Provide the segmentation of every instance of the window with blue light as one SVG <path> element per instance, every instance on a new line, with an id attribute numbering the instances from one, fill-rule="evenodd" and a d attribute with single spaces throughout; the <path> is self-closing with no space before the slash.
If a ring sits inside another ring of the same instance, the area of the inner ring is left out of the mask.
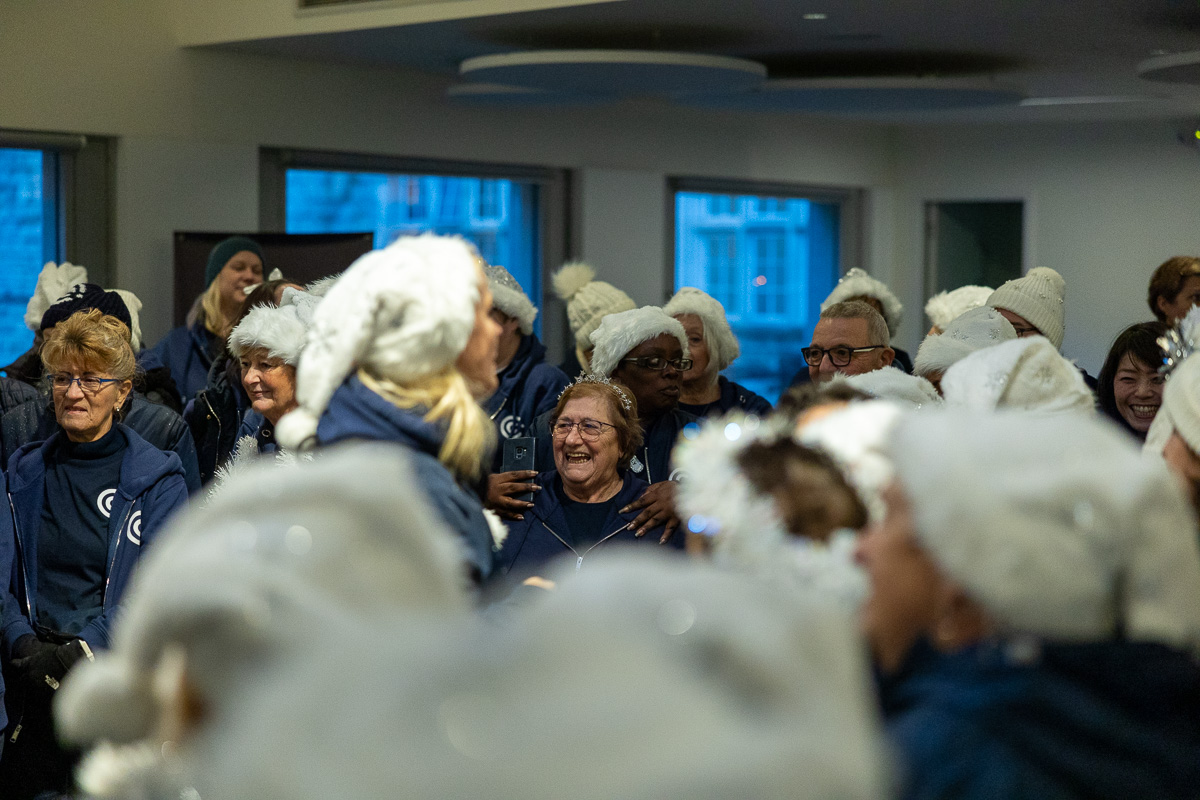
<path id="1" fill-rule="evenodd" d="M 675 287 L 693 286 L 709 293 L 724 305 L 729 322 L 741 345 L 741 356 L 724 374 L 730 379 L 775 402 L 804 364 L 800 351 L 809 341 L 822 301 L 835 285 L 839 272 L 840 204 L 795 197 L 679 191 L 675 192 Z"/>
<path id="2" fill-rule="evenodd" d="M 541 257 L 537 197 L 538 187 L 535 183 L 509 179 L 290 168 L 286 170 L 285 224 L 287 233 L 373 232 L 375 247 L 383 247 L 400 236 L 429 232 L 461 236 L 473 243 L 488 263 L 505 267 L 517 280 L 535 305 L 541 306 Z"/>
<path id="3" fill-rule="evenodd" d="M 53 195 L 53 187 L 43 187 L 48 159 L 56 158 L 53 154 L 38 150 L 0 148 L 0 365 L 10 363 L 32 345 L 33 335 L 25 325 L 23 317 L 28 302 L 33 293 L 39 272 L 46 261 L 57 260 L 56 231 L 56 215 L 52 203 L 47 204 L 47 192 Z"/>

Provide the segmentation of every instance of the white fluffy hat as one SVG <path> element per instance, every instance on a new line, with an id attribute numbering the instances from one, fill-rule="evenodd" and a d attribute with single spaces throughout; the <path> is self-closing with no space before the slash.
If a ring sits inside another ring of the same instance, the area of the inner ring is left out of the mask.
<path id="1" fill-rule="evenodd" d="M 72 742 L 132 742 L 154 736 L 172 704 L 161 692 L 164 669 L 179 669 L 163 662 L 169 651 L 181 652 L 190 684 L 206 707 L 208 721 L 216 721 L 271 680 L 288 660 L 310 658 L 317 647 L 345 651 L 338 645 L 351 621 L 374 625 L 409 611 L 449 616 L 467 613 L 470 606 L 459 544 L 426 502 L 403 449 L 361 443 L 331 447 L 311 462 L 296 464 L 284 479 L 269 459 L 250 466 L 204 506 L 194 505 L 172 520 L 144 557 L 123 600 L 120 624 L 115 628 L 111 649 L 74 668 L 57 696 L 55 709 L 59 732 Z"/>
<path id="2" fill-rule="evenodd" d="M 917 536 L 944 572 L 985 608 L 1004 634 L 1023 633 L 1059 640 L 1102 640 L 1117 636 L 1190 648 L 1200 642 L 1200 558 L 1192 515 L 1180 490 L 1161 464 L 1142 458 L 1123 434 L 1098 421 L 1081 416 L 1051 418 L 957 410 L 903 417 L 897 425 L 888 446 L 899 480 L 912 505 Z"/>
<path id="3" fill-rule="evenodd" d="M 591 337 L 594 347 L 590 372 L 598 377 L 610 377 L 622 359 L 632 350 L 644 342 L 663 334 L 674 335 L 680 342 L 685 359 L 689 353 L 687 338 L 681 323 L 658 306 L 646 306 L 605 316 Z"/>
<path id="4" fill-rule="evenodd" d="M 933 325 L 944 331 L 957 318 L 968 311 L 985 305 L 994 290 L 990 287 L 973 285 L 966 285 L 953 290 L 940 292 L 929 299 L 925 306 L 925 312 Z"/>
<path id="5" fill-rule="evenodd" d="M 913 367 L 914 374 L 925 376 L 935 373 L 943 373 L 951 366 L 975 351 L 1016 339 L 1017 335 L 1012 325 L 996 309 L 986 306 L 980 306 L 967 311 L 950 321 L 943 329 L 943 333 L 927 335 L 918 350 Z"/>
<path id="6" fill-rule="evenodd" d="M 941 382 L 942 393 L 947 405 L 980 411 L 1004 408 L 1054 414 L 1066 412 L 1094 414 L 1095 400 L 1075 365 L 1060 355 L 1054 345 L 1042 336 L 1032 336 L 1013 340 L 969 354 L 946 370 Z"/>
<path id="7" fill-rule="evenodd" d="M 270 357 L 282 359 L 286 364 L 296 366 L 306 342 L 309 328 L 312 322 L 318 298 L 288 286 L 280 306 L 259 305 L 249 311 L 230 334 L 228 345 L 231 352 L 239 358 L 251 349 L 266 348 Z"/>
<path id="8" fill-rule="evenodd" d="M 889 366 L 869 372 L 850 376 L 835 375 L 834 380 L 842 382 L 877 399 L 890 401 L 912 409 L 940 406 L 943 401 L 936 388 L 925 378 L 908 374 L 893 366 Z"/>
<path id="9" fill-rule="evenodd" d="M 538 309 L 533 304 L 514 277 L 502 266 L 485 265 L 484 269 L 493 297 L 493 306 L 505 314 L 519 320 L 521 334 L 532 335 L 534 321 L 538 313 Z"/>
<path id="10" fill-rule="evenodd" d="M 892 427 L 903 412 L 898 404 L 881 399 L 861 402 L 853 402 L 843 408 L 809 422 L 796 433 L 801 443 L 824 450 L 837 462 L 867 508 L 872 522 L 882 520 L 885 509 L 881 497 L 882 490 L 891 482 L 894 473 L 890 459 L 883 451 Z"/>
<path id="11" fill-rule="evenodd" d="M 363 255 L 334 283 L 318 306 L 297 371 L 297 399 L 300 407 L 283 417 L 275 432 L 283 446 L 296 450 L 314 435 L 319 420 L 334 392 L 354 369 L 361 366 L 380 377 L 403 383 L 440 372 L 450 366 L 465 348 L 475 324 L 476 306 L 480 297 L 480 275 L 476 251 L 461 238 L 427 235 L 400 238 L 386 247 Z"/>
<path id="12" fill-rule="evenodd" d="M 676 800 L 726 797 L 866 800 L 887 795 L 887 768 L 863 656 L 850 619 L 811 596 L 655 554 L 612 555 L 575 577 L 573 563 L 555 577 L 560 587 L 504 627 L 468 620 L 442 627 L 401 622 L 372 633 L 371 644 L 347 658 L 344 648 L 330 647 L 314 655 L 238 711 L 220 735 L 207 737 L 211 760 L 199 794 L 231 800 L 326 800 L 329 796 L 421 799 L 486 797 L 495 800 Z M 365 759 L 363 741 L 377 742 Z M 665 750 L 648 749 L 647 742 L 663 742 Z"/>
<path id="13" fill-rule="evenodd" d="M 595 280 L 595 270 L 590 266 L 580 262 L 573 262 L 564 265 L 551 279 L 556 293 L 567 305 L 568 320 L 575 337 L 577 350 L 584 352 L 593 348 L 593 342 L 591 336 L 606 315 L 634 309 L 637 305 L 626 293 L 607 282 Z"/>
<path id="14" fill-rule="evenodd" d="M 143 306 L 142 301 L 131 291 L 120 289 L 113 290 L 121 297 L 129 313 L 130 317 L 131 347 L 135 354 L 141 349 L 142 343 L 140 324 L 140 311 Z"/>
<path id="15" fill-rule="evenodd" d="M 1065 330 L 1065 281 L 1057 271 L 1047 267 L 1035 267 L 1022 277 L 1008 281 L 992 293 L 987 302 L 989 306 L 1010 311 L 1026 320 L 1051 342 L 1056 349 L 1061 348 Z"/>
<path id="16" fill-rule="evenodd" d="M 1173 433 L 1177 433 L 1193 452 L 1200 453 L 1200 357 L 1193 355 L 1187 358 L 1172 371 L 1164 387 L 1162 403 L 1147 434 L 1144 451 L 1160 456 Z"/>
<path id="17" fill-rule="evenodd" d="M 858 297 L 864 296 L 878 300 L 882 306 L 884 317 L 888 327 L 890 336 L 896 337 L 903 315 L 903 305 L 892 291 L 883 283 L 859 268 L 852 268 L 840 280 L 821 305 L 822 312 L 832 305 Z"/>
<path id="18" fill-rule="evenodd" d="M 723 305 L 713 297 L 697 288 L 691 287 L 682 287 L 662 309 L 669 315 L 676 318 L 685 314 L 694 314 L 700 318 L 704 328 L 705 337 L 709 344 L 710 358 L 715 364 L 716 372 L 723 371 L 733 363 L 740 354 L 739 343 L 728 322 Z"/>

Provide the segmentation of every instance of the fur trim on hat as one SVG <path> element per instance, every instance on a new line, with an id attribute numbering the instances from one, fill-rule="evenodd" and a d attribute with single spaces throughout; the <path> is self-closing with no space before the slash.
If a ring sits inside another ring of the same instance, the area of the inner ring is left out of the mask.
<path id="1" fill-rule="evenodd" d="M 1177 433 L 1194 453 L 1200 453 L 1200 355 L 1193 354 L 1184 359 L 1169 375 L 1163 390 L 1162 403 L 1147 434 L 1144 449 L 1146 453 L 1161 457 L 1164 449 L 1173 434 Z"/>
<path id="2" fill-rule="evenodd" d="M 341 276 L 341 272 L 337 274 L 328 276 L 321 278 L 306 285 L 305 291 L 318 297 L 324 297 Z"/>
<path id="3" fill-rule="evenodd" d="M 475 324 L 476 308 L 480 296 L 479 267 L 474 250 L 461 238 L 429 234 L 413 237 L 402 237 L 386 247 L 363 255 L 351 265 L 317 306 L 306 346 L 297 370 L 297 409 L 282 418 L 276 428 L 277 440 L 285 447 L 297 449 L 311 444 L 318 422 L 334 392 L 357 366 L 376 376 L 404 384 L 442 371 L 451 365 L 466 346 Z"/>
<path id="4" fill-rule="evenodd" d="M 945 372 L 941 382 L 942 392 L 947 405 L 961 407 L 976 411 L 990 411 L 1004 408 L 1048 414 L 1069 413 L 1095 414 L 1095 399 L 1076 366 L 1060 355 L 1051 342 L 1040 336 L 1029 336 L 974 352 L 956 363 Z"/>
<path id="5" fill-rule="evenodd" d="M 45 313 L 51 305 L 76 285 L 88 283 L 87 268 L 66 262 L 58 265 L 53 262 L 47 262 L 39 274 L 33 294 L 28 302 L 24 317 L 24 321 L 29 330 L 36 332 L 40 330 L 41 322 Z"/>
<path id="6" fill-rule="evenodd" d="M 691 287 L 682 287 L 662 309 L 669 315 L 676 318 L 685 314 L 694 314 L 700 318 L 704 328 L 705 337 L 709 344 L 709 359 L 717 364 L 714 372 L 722 372 L 731 365 L 741 353 L 739 343 L 728 322 L 723 305 L 710 295 L 697 288 Z"/>
<path id="7" fill-rule="evenodd" d="M 282 359 L 287 365 L 296 366 L 307 337 L 308 327 L 300 318 L 297 308 L 292 305 L 278 307 L 263 305 L 251 309 L 231 333 L 228 342 L 229 349 L 238 359 L 255 348 L 267 349 L 269 357 Z"/>
<path id="8" fill-rule="evenodd" d="M 1025 276 L 1007 282 L 992 293 L 987 302 L 990 307 L 1009 311 L 1024 319 L 1050 341 L 1057 350 L 1061 348 L 1065 332 L 1065 281 L 1059 273 L 1049 267 L 1034 267 Z"/>
<path id="9" fill-rule="evenodd" d="M 1194 650 L 1200 638 L 1200 562 L 1192 512 L 1162 463 L 1141 458 L 1125 434 L 1105 422 L 1076 415 L 1046 418 L 1033 415 L 953 411 L 909 415 L 900 420 L 887 448 L 910 504 L 917 538 L 942 571 L 983 607 L 1001 637 L 1023 633 L 1051 640 L 1102 641 L 1117 638 L 1161 643 Z"/>
<path id="10" fill-rule="evenodd" d="M 591 373 L 600 377 L 610 377 L 623 357 L 642 343 L 663 334 L 673 334 L 680 342 L 684 358 L 689 357 L 689 349 L 686 335 L 681 323 L 656 306 L 645 306 L 640 308 L 605 316 L 592 336 L 594 350 L 591 362 Z"/>
<path id="11" fill-rule="evenodd" d="M 940 292 L 929 299 L 924 309 L 932 324 L 944 332 L 952 321 L 966 312 L 986 304 L 988 299 L 994 290 L 990 287 L 973 285 L 966 285 L 953 290 Z"/>
<path id="12" fill-rule="evenodd" d="M 943 373 L 951 366 L 975 351 L 1016 339 L 1015 329 L 998 311 L 988 306 L 980 306 L 964 313 L 949 323 L 942 334 L 931 334 L 925 337 L 914 360 L 913 373 L 923 377 L 938 373 Z"/>
<path id="13" fill-rule="evenodd" d="M 858 297 L 868 297 L 878 300 L 883 308 L 883 315 L 888 326 L 890 337 L 896 337 L 903 315 L 903 305 L 892 291 L 883 283 L 859 268 L 852 268 L 841 279 L 821 305 L 822 312 L 832 305 Z"/>
<path id="14" fill-rule="evenodd" d="M 841 382 L 876 399 L 891 401 L 915 409 L 942 405 L 942 398 L 932 383 L 922 377 L 908 374 L 893 366 L 887 366 L 870 372 L 847 376 L 836 374 L 832 380 Z"/>
<path id="15" fill-rule="evenodd" d="M 533 327 L 538 311 L 514 277 L 504 267 L 487 265 L 484 269 L 493 297 L 493 305 L 503 313 L 518 320 L 521 333 L 527 336 L 533 333 Z"/>

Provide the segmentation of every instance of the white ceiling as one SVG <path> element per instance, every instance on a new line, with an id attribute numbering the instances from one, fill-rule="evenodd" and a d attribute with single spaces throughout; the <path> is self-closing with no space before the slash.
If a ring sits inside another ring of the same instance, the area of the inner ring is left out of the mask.
<path id="1" fill-rule="evenodd" d="M 470 57 L 517 51 L 567 48 L 656 50 L 741 57 L 766 64 L 770 79 L 887 78 L 927 77 L 950 84 L 968 79 L 1016 88 L 1035 101 L 1031 105 L 915 113 L 862 109 L 857 115 L 872 121 L 896 123 L 1200 118 L 1200 86 L 1145 81 L 1137 76 L 1137 64 L 1154 56 L 1200 49 L 1200 5 L 1193 0 L 782 0 L 625 0 L 552 9 L 302 35 L 269 36 L 208 46 L 295 58 L 391 65 L 444 75 L 448 86 L 456 82 L 459 63 Z M 1119 98 L 1121 102 L 1080 102 L 1061 106 L 1046 98 Z M 338 12 L 298 12 L 354 14 L 354 5 Z"/>

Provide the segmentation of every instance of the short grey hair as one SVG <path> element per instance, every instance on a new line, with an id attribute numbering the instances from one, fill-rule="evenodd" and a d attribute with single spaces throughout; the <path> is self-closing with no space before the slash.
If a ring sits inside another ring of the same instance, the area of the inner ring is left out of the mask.
<path id="1" fill-rule="evenodd" d="M 868 345 L 890 347 L 889 330 L 885 319 L 874 307 L 865 302 L 857 300 L 850 300 L 831 305 L 820 314 L 820 319 L 865 319 L 867 324 Z"/>

